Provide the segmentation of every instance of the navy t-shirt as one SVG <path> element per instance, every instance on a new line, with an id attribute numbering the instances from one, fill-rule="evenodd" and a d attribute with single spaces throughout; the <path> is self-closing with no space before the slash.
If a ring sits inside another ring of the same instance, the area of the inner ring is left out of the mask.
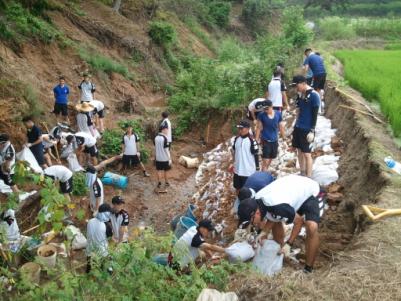
<path id="1" fill-rule="evenodd" d="M 67 104 L 68 102 L 69 87 L 66 85 L 65 84 L 62 88 L 60 85 L 57 85 L 53 90 L 55 98 L 55 102 L 59 104 Z"/>
<path id="2" fill-rule="evenodd" d="M 40 129 L 35 125 L 32 128 L 27 130 L 28 143 L 33 143 L 39 139 L 41 137 L 42 133 Z"/>
<path id="3" fill-rule="evenodd" d="M 320 97 L 318 93 L 312 89 L 306 91 L 306 97 L 304 98 L 299 99 L 298 104 L 299 109 L 299 113 L 295 126 L 302 129 L 306 130 L 310 130 L 312 127 L 312 109 L 320 106 Z"/>
<path id="4" fill-rule="evenodd" d="M 260 113 L 258 116 L 258 120 L 260 120 L 263 126 L 261 137 L 264 141 L 274 142 L 278 141 L 278 134 L 279 124 L 282 120 L 282 116 L 280 111 L 274 111 L 274 117 L 272 118 L 269 117 L 266 112 Z"/>
<path id="5" fill-rule="evenodd" d="M 261 171 L 258 171 L 249 176 L 244 185 L 244 187 L 250 188 L 257 192 L 259 191 L 274 181 L 274 178 L 270 173 Z"/>
<path id="6" fill-rule="evenodd" d="M 312 53 L 305 59 L 304 64 L 304 65 L 308 65 L 309 67 L 312 71 L 314 76 L 317 76 L 326 74 L 326 69 L 325 71 L 324 63 L 322 57 L 313 53 Z"/>

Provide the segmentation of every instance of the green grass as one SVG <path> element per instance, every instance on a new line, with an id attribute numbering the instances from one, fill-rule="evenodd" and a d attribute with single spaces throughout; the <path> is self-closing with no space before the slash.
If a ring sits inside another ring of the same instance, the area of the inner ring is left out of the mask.
<path id="1" fill-rule="evenodd" d="M 366 99 L 373 101 L 379 101 L 382 112 L 387 116 L 389 120 L 395 135 L 399 137 L 401 134 L 401 94 L 400 84 L 401 80 L 401 50 L 390 51 L 382 50 L 360 50 L 358 51 L 339 51 L 334 54 L 340 59 L 344 66 L 345 74 L 345 78 L 352 87 L 360 91 Z"/>

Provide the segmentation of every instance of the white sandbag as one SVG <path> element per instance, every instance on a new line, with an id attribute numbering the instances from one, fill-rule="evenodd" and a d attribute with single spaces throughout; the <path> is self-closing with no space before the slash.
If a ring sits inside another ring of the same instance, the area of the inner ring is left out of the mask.
<path id="1" fill-rule="evenodd" d="M 69 164 L 69 168 L 72 172 L 76 173 L 75 172 L 83 171 L 84 169 L 80 164 L 75 153 L 70 153 L 67 158 L 68 164 Z"/>
<path id="2" fill-rule="evenodd" d="M 30 168 L 36 173 L 43 173 L 43 171 L 41 167 L 39 165 L 36 159 L 31 151 L 28 147 L 24 147 L 21 152 L 20 152 L 16 154 L 17 160 L 21 161 L 25 161 L 29 163 Z"/>
<path id="3" fill-rule="evenodd" d="M 244 262 L 250 259 L 255 256 L 255 252 L 252 247 L 251 245 L 246 242 L 238 242 L 225 249 L 225 251 L 228 256 L 229 261 L 232 262 Z"/>
<path id="4" fill-rule="evenodd" d="M 317 157 L 314 162 L 314 166 L 325 165 L 331 165 L 336 163 L 339 161 L 340 157 L 332 155 L 322 155 L 324 156 Z"/>
<path id="5" fill-rule="evenodd" d="M 323 186 L 326 186 L 338 180 L 339 176 L 336 170 L 337 169 L 332 167 L 334 166 L 326 165 L 319 165 L 313 167 L 312 178 L 314 180 Z"/>
<path id="6" fill-rule="evenodd" d="M 0 179 L 0 192 L 4 194 L 11 194 L 12 192 L 12 191 L 11 187 L 5 184 L 3 180 Z"/>
<path id="7" fill-rule="evenodd" d="M 66 235 L 68 240 L 71 241 L 72 239 L 72 246 L 73 250 L 77 250 L 81 249 L 86 248 L 87 244 L 87 240 L 80 230 L 80 229 L 74 226 L 74 225 L 70 225 L 66 227 L 65 232 Z"/>
<path id="8" fill-rule="evenodd" d="M 222 293 L 214 289 L 210 289 L 206 288 L 201 291 L 201 292 L 196 301 L 237 301 L 239 300 L 237 296 L 234 292 Z"/>
<path id="9" fill-rule="evenodd" d="M 179 161 L 180 164 L 187 168 L 196 168 L 198 167 L 200 163 L 198 158 L 192 158 L 184 156 L 180 156 Z"/>
<path id="10" fill-rule="evenodd" d="M 259 245 L 256 254 L 253 260 L 253 264 L 255 268 L 263 274 L 268 276 L 272 276 L 282 270 L 283 262 L 283 255 L 277 255 L 280 250 L 280 245 L 273 240 L 266 240 L 261 248 Z"/>

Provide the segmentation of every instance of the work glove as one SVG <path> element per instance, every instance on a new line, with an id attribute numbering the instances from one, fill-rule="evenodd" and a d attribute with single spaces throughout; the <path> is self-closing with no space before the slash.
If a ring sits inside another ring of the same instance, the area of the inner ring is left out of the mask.
<path id="1" fill-rule="evenodd" d="M 173 165 L 172 164 L 172 160 L 170 158 L 169 162 L 169 166 Z"/>
<path id="2" fill-rule="evenodd" d="M 313 142 L 315 137 L 315 132 L 313 128 L 307 135 L 306 140 L 307 138 L 308 143 L 312 143 Z"/>

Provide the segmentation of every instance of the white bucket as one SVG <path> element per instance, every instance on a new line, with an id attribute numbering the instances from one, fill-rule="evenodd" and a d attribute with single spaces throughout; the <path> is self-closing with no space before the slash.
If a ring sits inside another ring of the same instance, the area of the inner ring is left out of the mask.
<path id="1" fill-rule="evenodd" d="M 40 279 L 41 267 L 39 264 L 32 262 L 28 262 L 21 266 L 20 271 L 21 275 L 24 275 L 28 281 L 29 280 L 35 284 L 39 284 L 40 283 Z"/>
<path id="2" fill-rule="evenodd" d="M 57 248 L 55 246 L 49 245 L 44 245 L 40 247 L 39 247 L 37 251 L 38 258 L 40 263 L 45 266 L 50 268 L 55 267 L 56 263 L 57 252 Z"/>

